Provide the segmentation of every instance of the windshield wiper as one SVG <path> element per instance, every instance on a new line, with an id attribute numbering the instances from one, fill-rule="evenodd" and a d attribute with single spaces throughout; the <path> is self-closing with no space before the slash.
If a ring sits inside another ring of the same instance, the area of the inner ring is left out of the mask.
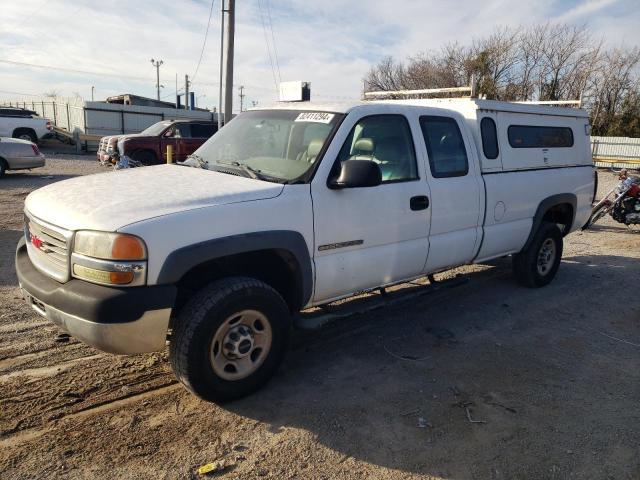
<path id="1" fill-rule="evenodd" d="M 218 164 L 225 165 L 230 165 L 236 167 L 248 174 L 250 178 L 255 179 L 270 181 L 267 176 L 263 174 L 261 170 L 256 169 L 248 165 L 241 163 L 237 161 L 233 161 L 231 162 L 218 162 Z"/>

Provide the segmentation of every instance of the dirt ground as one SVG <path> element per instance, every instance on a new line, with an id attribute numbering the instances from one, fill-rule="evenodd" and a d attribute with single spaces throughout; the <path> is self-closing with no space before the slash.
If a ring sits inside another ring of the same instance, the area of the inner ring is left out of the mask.
<path id="1" fill-rule="evenodd" d="M 102 353 L 76 341 L 56 342 L 57 328 L 30 310 L 21 299 L 13 266 L 14 247 L 21 235 L 23 198 L 35 188 L 73 176 L 103 171 L 91 157 L 52 155 L 45 168 L 23 173 L 11 172 L 0 182 L 0 368 L 0 479 L 64 478 L 77 479 L 198 478 L 197 467 L 210 462 L 224 461 L 225 468 L 212 477 L 228 479 L 405 479 L 639 479 L 640 470 L 640 235 L 608 218 L 588 232 L 573 233 L 566 239 L 564 258 L 557 279 L 547 288 L 532 290 L 519 287 L 511 276 L 509 259 L 460 269 L 438 278 L 463 274 L 454 281 L 426 288 L 418 281 L 389 296 L 385 306 L 323 325 L 318 331 L 297 329 L 286 362 L 269 385 L 251 397 L 223 406 L 201 402 L 176 383 L 164 353 L 124 357 Z M 600 171 L 601 191 L 616 181 L 610 172 Z"/>

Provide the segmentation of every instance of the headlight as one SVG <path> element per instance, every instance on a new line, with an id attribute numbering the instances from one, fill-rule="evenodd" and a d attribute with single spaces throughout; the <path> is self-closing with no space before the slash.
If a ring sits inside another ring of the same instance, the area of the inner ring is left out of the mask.
<path id="1" fill-rule="evenodd" d="M 76 233 L 74 243 L 74 252 L 91 257 L 109 260 L 146 260 L 146 247 L 143 241 L 139 238 L 132 235 L 115 233 L 91 231 L 80 231 Z"/>
<path id="2" fill-rule="evenodd" d="M 87 231 L 79 231 L 75 235 L 73 252 L 71 258 L 73 276 L 91 282 L 106 285 L 124 285 L 133 286 L 144 285 L 146 278 L 146 267 L 147 251 L 143 240 L 133 235 L 107 232 Z"/>

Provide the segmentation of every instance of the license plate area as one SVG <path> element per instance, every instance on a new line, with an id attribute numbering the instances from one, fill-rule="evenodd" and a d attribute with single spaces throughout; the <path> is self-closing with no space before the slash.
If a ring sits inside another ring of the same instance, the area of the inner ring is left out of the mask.
<path id="1" fill-rule="evenodd" d="M 43 316 L 46 316 L 46 308 L 45 304 L 25 292 L 25 294 L 24 294 L 28 304 L 38 313 Z"/>

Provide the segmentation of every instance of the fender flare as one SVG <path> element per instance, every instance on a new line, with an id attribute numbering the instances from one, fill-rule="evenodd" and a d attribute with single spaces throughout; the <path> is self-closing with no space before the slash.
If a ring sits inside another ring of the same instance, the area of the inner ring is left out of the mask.
<path id="1" fill-rule="evenodd" d="M 530 233 L 521 251 L 526 250 L 530 245 L 534 236 L 541 224 L 545 214 L 551 208 L 557 205 L 564 204 L 570 204 L 572 207 L 572 212 L 573 216 L 570 224 L 567 230 L 569 232 L 575 220 L 577 204 L 577 198 L 575 194 L 571 193 L 564 193 L 553 195 L 542 200 L 538 206 L 534 216 Z"/>
<path id="2" fill-rule="evenodd" d="M 313 289 L 313 273 L 312 264 L 307 244 L 303 236 L 299 232 L 286 230 L 272 230 L 247 233 L 209 240 L 186 246 L 176 250 L 169 254 L 159 272 L 157 284 L 175 284 L 191 269 L 203 263 L 228 256 L 265 250 L 279 250 L 289 252 L 295 259 L 297 263 L 296 268 L 301 286 L 302 297 L 300 305 L 305 305 L 310 301 Z"/>

